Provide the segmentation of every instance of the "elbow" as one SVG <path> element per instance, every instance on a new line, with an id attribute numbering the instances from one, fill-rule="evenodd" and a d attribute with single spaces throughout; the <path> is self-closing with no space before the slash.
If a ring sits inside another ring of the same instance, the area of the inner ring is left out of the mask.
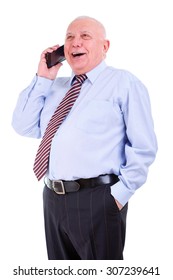
<path id="1" fill-rule="evenodd" d="M 20 135 L 23 136 L 23 132 L 19 124 L 15 122 L 12 120 L 11 125 L 15 132 Z"/>
<path id="2" fill-rule="evenodd" d="M 21 136 L 33 138 L 39 138 L 41 137 L 41 133 L 39 128 L 27 127 L 22 126 L 22 123 L 20 122 L 17 123 L 17 122 L 12 121 L 11 125 L 15 132 Z"/>

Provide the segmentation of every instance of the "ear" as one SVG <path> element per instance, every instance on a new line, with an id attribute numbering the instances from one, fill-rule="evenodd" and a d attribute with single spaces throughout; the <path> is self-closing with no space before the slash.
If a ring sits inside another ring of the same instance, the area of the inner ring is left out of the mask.
<path id="1" fill-rule="evenodd" d="M 104 46 L 103 50 L 103 53 L 106 54 L 108 50 L 110 45 L 110 41 L 105 39 L 104 42 L 103 48 Z"/>

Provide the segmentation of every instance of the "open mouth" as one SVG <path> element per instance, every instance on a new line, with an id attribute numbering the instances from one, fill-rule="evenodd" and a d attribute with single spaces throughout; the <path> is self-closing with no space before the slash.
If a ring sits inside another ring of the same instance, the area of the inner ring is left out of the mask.
<path id="1" fill-rule="evenodd" d="M 73 52 L 72 55 L 74 57 L 79 57 L 84 55 L 86 53 L 81 53 Z"/>

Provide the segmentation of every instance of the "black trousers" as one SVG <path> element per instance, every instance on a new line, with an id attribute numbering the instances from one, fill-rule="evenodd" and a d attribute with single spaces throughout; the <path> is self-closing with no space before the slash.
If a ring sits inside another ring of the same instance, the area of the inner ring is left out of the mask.
<path id="1" fill-rule="evenodd" d="M 120 212 L 110 191 L 110 184 L 102 185 L 92 188 L 80 188 L 79 191 L 62 195 L 57 194 L 46 186 L 44 187 L 43 196 L 44 209 L 45 231 L 47 250 L 49 260 L 118 260 L 122 260 L 125 241 L 127 203 Z"/>

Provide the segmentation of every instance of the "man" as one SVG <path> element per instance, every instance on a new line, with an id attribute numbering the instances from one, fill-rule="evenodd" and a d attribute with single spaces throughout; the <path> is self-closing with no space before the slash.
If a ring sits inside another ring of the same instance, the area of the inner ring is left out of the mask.
<path id="1" fill-rule="evenodd" d="M 58 71 L 64 64 L 60 63 L 48 69 L 45 57 L 46 53 L 56 50 L 59 45 L 46 49 L 41 55 L 37 73 L 30 86 L 21 93 L 13 115 L 13 127 L 20 135 L 37 138 L 43 137 L 34 167 L 34 171 L 39 179 L 45 176 L 44 199 L 44 214 L 48 259 L 123 259 L 123 253 L 125 238 L 127 206 L 129 200 L 136 190 L 144 184 L 147 178 L 148 168 L 154 160 L 157 152 L 157 143 L 154 131 L 149 98 L 146 88 L 135 76 L 126 71 L 107 66 L 104 60 L 109 47 L 104 26 L 95 19 L 86 16 L 77 18 L 67 27 L 64 49 L 66 59 L 72 70 L 72 77 L 62 77 L 56 78 Z M 78 78 L 83 79 L 80 85 L 81 89 L 78 97 L 74 102 L 72 107 L 62 119 L 62 124 L 59 120 L 64 112 L 64 104 L 68 105 L 66 94 L 73 84 L 77 83 Z M 48 167 L 43 161 L 48 157 Z M 42 167 L 39 166 L 42 160 Z"/>

